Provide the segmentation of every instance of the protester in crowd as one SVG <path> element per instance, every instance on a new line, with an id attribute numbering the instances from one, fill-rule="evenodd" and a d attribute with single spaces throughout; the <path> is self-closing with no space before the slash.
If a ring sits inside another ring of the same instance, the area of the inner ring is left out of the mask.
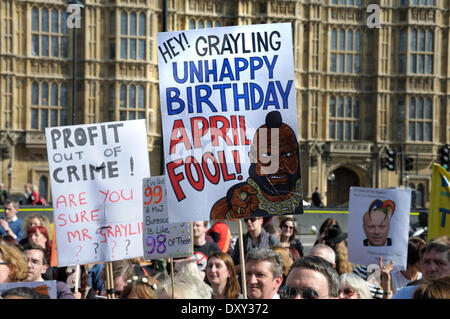
<path id="1" fill-rule="evenodd" d="M 286 217 L 280 221 L 279 227 L 281 228 L 280 241 L 281 246 L 288 249 L 292 259 L 295 261 L 297 259 L 303 257 L 304 253 L 303 252 L 303 246 L 299 239 L 296 238 L 298 231 L 295 224 L 295 219 L 292 217 Z"/>
<path id="2" fill-rule="evenodd" d="M 362 279 L 366 281 L 369 287 L 369 289 L 373 298 L 377 299 L 381 299 L 385 298 L 383 289 L 380 287 L 380 283 L 376 280 L 375 276 L 372 276 L 373 280 L 369 281 L 369 275 L 367 270 L 367 266 L 361 265 L 355 265 L 357 266 L 353 269 L 353 273 L 360 277 Z"/>
<path id="3" fill-rule="evenodd" d="M 24 185 L 25 192 L 24 196 L 26 205 L 38 205 L 39 201 L 40 198 L 38 193 L 37 188 L 35 185 L 29 184 L 28 183 Z"/>
<path id="4" fill-rule="evenodd" d="M 407 270 L 397 270 L 391 272 L 391 287 L 393 294 L 396 294 L 399 289 L 407 286 L 410 282 L 422 279 L 422 274 L 420 271 L 420 250 L 427 244 L 424 240 L 418 237 L 413 237 L 408 239 Z"/>
<path id="5" fill-rule="evenodd" d="M 48 267 L 46 272 L 43 276 L 44 280 L 53 280 L 53 273 L 54 269 L 50 265 L 51 258 L 52 252 L 52 244 L 49 237 L 47 230 L 44 226 L 33 226 L 28 228 L 27 237 L 30 244 L 35 244 L 43 248 L 45 252 L 45 256 L 49 266 Z"/>
<path id="6" fill-rule="evenodd" d="M 231 233 L 229 226 L 222 220 L 216 220 L 213 226 L 212 226 L 208 229 L 207 233 L 220 248 L 222 252 L 226 253 L 230 253 L 231 251 L 231 246 L 230 248 L 232 236 Z"/>
<path id="7" fill-rule="evenodd" d="M 213 299 L 233 299 L 242 298 L 240 291 L 240 286 L 236 275 L 236 271 L 232 259 L 228 254 L 221 251 L 217 251 L 212 253 L 208 256 L 208 260 L 206 268 L 206 273 L 205 282 L 212 287 L 213 291 L 212 296 Z"/>
<path id="8" fill-rule="evenodd" d="M 278 226 L 273 223 L 267 223 L 269 224 L 265 224 L 263 227 L 266 232 L 275 236 L 278 240 L 280 239 L 281 231 L 281 230 Z"/>
<path id="9" fill-rule="evenodd" d="M 324 206 L 324 204 L 322 200 L 321 195 L 319 191 L 319 187 L 315 187 L 315 191 L 312 194 L 312 207 L 317 208 L 325 207 Z"/>
<path id="10" fill-rule="evenodd" d="M 206 235 L 208 223 L 207 221 L 198 221 L 192 223 L 194 250 L 194 255 L 187 259 L 195 258 L 198 267 L 202 272 L 204 277 L 208 256 L 209 254 L 215 251 L 221 251 L 220 247 L 216 243 L 206 240 Z"/>
<path id="11" fill-rule="evenodd" d="M 115 298 L 119 298 L 126 284 L 126 281 L 136 275 L 134 263 L 127 259 L 122 260 L 112 261 L 112 271 L 114 291 L 110 292 L 115 294 Z M 108 287 L 106 283 L 106 267 L 102 268 L 101 278 L 105 289 L 102 293 L 103 297 L 107 295 L 108 291 L 107 292 Z"/>
<path id="12" fill-rule="evenodd" d="M 27 244 L 24 248 L 24 254 L 27 261 L 27 276 L 26 281 L 35 282 L 44 281 L 44 278 L 41 276 L 48 270 L 48 261 L 45 254 L 45 250 L 41 246 L 34 244 Z M 56 280 L 57 299 L 75 299 L 73 294 L 65 282 Z"/>
<path id="13" fill-rule="evenodd" d="M 8 199 L 9 195 L 8 191 L 5 188 L 4 190 L 4 186 L 3 182 L 0 182 L 0 205 L 4 205 L 5 204 L 7 199 Z"/>
<path id="14" fill-rule="evenodd" d="M 294 261 L 289 253 L 286 249 L 286 248 L 279 246 L 273 246 L 269 248 L 279 254 L 282 260 L 283 264 L 283 278 L 282 287 L 284 284 L 290 269 Z"/>
<path id="15" fill-rule="evenodd" d="M 15 239 L 12 236 L 8 235 L 2 235 L 4 236 L 0 236 L 0 244 L 2 243 L 14 246 L 20 250 L 23 250 L 23 246 Z"/>
<path id="16" fill-rule="evenodd" d="M 450 274 L 450 261 L 449 246 L 442 243 L 446 241 L 432 241 L 432 240 L 422 248 L 420 252 L 420 270 L 422 273 L 422 281 L 426 282 L 446 276 Z M 418 287 L 420 285 L 412 285 L 401 288 L 392 298 L 395 299 L 412 299 L 414 292 Z"/>
<path id="17" fill-rule="evenodd" d="M 422 284 L 414 291 L 413 299 L 450 299 L 450 274 L 445 276 L 441 277 Z"/>
<path id="18" fill-rule="evenodd" d="M 323 239 L 324 239 L 326 245 L 330 246 L 335 252 L 336 258 L 336 269 L 340 275 L 354 271 L 353 270 L 353 266 L 348 260 L 348 251 L 346 239 L 348 234 L 343 233 L 339 225 L 333 225 L 329 227 L 327 234 Z"/>
<path id="19" fill-rule="evenodd" d="M 280 289 L 280 294 L 283 299 L 330 299 L 338 297 L 338 273 L 329 262 L 320 257 L 314 256 L 306 256 L 297 260 L 293 264 L 286 280 L 286 285 Z"/>
<path id="20" fill-rule="evenodd" d="M 0 284 L 12 282 L 23 281 L 27 278 L 27 271 L 28 269 L 26 260 L 21 250 L 16 247 L 10 245 L 4 244 L 0 244 Z"/>
<path id="21" fill-rule="evenodd" d="M 262 227 L 263 221 L 263 217 L 253 217 L 253 218 L 244 219 L 247 230 L 247 233 L 243 235 L 243 243 L 244 259 L 247 254 L 250 250 L 257 248 L 268 248 L 272 246 L 279 246 L 280 244 L 279 240 L 274 236 L 266 232 Z M 240 262 L 240 251 L 239 240 L 235 245 L 232 255 L 232 257 L 237 273 L 240 273 L 241 269 Z"/>
<path id="22" fill-rule="evenodd" d="M 213 288 L 203 281 L 201 272 L 193 262 L 182 262 L 179 271 L 174 276 L 173 284 L 171 279 L 169 278 L 162 281 L 158 290 L 158 299 L 212 299 Z"/>
<path id="23" fill-rule="evenodd" d="M 325 244 L 317 244 L 311 248 L 308 255 L 311 256 L 317 256 L 322 258 L 329 262 L 335 269 L 336 267 L 336 255 L 333 249 L 329 246 Z"/>
<path id="24" fill-rule="evenodd" d="M 254 249 L 248 252 L 245 259 L 245 268 L 247 295 L 249 299 L 281 299 L 278 293 L 278 289 L 281 287 L 283 280 L 283 263 L 280 255 L 271 249 L 265 248 L 257 248 L 259 249 Z"/>
<path id="25" fill-rule="evenodd" d="M 37 214 L 32 214 L 26 216 L 23 221 L 23 225 L 22 227 L 24 236 L 27 236 L 29 228 L 35 226 L 41 226 L 46 228 L 48 234 L 52 233 L 51 232 L 51 224 L 49 220 L 45 215 Z M 28 243 L 28 237 L 23 237 L 20 243 L 22 246 Z"/>
<path id="26" fill-rule="evenodd" d="M 318 237 L 315 243 L 313 244 L 315 245 L 318 243 L 326 244 L 323 238 L 328 235 L 328 229 L 333 225 L 339 225 L 336 219 L 334 218 L 327 218 L 321 225 L 319 229 L 319 232 Z"/>
<path id="27" fill-rule="evenodd" d="M 6 235 L 10 235 L 19 242 L 23 239 L 23 231 L 22 229 L 23 221 L 16 216 L 19 210 L 19 204 L 17 200 L 11 199 L 7 199 L 4 205 L 4 209 L 5 217 L 0 219 L 0 236 Z"/>
<path id="28" fill-rule="evenodd" d="M 54 279 L 65 282 L 68 287 L 72 292 L 75 299 L 95 299 L 96 292 L 89 284 L 89 277 L 87 269 L 84 265 L 79 265 L 79 270 L 77 275 L 76 270 L 77 266 L 61 267 L 57 268 Z M 78 279 L 78 286 L 75 284 Z M 76 291 L 76 286 L 78 288 Z"/>
<path id="29" fill-rule="evenodd" d="M 152 277 L 144 276 L 134 276 L 130 279 L 128 279 L 126 285 L 123 290 L 120 296 L 120 299 L 156 299 L 157 295 L 156 290 L 157 292 L 159 282 Z"/>
<path id="30" fill-rule="evenodd" d="M 104 284 L 101 277 L 101 274 L 105 265 L 103 264 L 105 263 L 98 263 L 94 264 L 89 264 L 85 265 L 88 273 L 88 285 L 95 291 L 96 295 L 101 295 L 102 291 L 105 289 Z"/>
<path id="31" fill-rule="evenodd" d="M 373 299 L 368 285 L 366 281 L 365 281 L 354 273 L 347 273 L 340 275 L 339 280 L 339 299 Z"/>
<path id="32" fill-rule="evenodd" d="M 17 288 L 12 288 L 2 292 L 0 296 L 4 299 L 48 299 L 48 297 L 46 296 L 41 295 L 38 293 L 33 289 L 29 287 L 15 287 Z"/>

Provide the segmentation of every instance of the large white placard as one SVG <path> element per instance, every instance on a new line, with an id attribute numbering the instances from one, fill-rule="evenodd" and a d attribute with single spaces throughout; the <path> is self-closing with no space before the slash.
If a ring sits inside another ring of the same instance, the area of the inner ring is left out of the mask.
<path id="1" fill-rule="evenodd" d="M 394 268 L 398 270 L 405 270 L 407 259 L 411 194 L 411 190 L 397 189 L 380 189 L 356 187 L 350 187 L 350 194 L 348 231 L 349 229 L 348 239 L 349 261 L 357 264 L 368 265 L 378 265 L 378 258 L 383 256 L 383 263 L 385 264 L 390 261 L 394 261 Z"/>
<path id="2" fill-rule="evenodd" d="M 143 256 L 142 243 L 142 178 L 150 176 L 150 168 L 145 120 L 127 121 L 45 128 L 51 182 L 55 229 L 58 255 L 58 266 L 64 266 L 117 260 Z"/>
<path id="3" fill-rule="evenodd" d="M 165 176 L 157 176 L 143 179 L 143 212 L 144 224 L 143 239 L 144 259 L 148 260 L 150 259 L 167 258 L 171 257 L 176 258 L 189 256 L 193 254 L 193 244 L 191 236 L 191 230 L 190 223 L 169 223 L 168 217 L 167 204 L 166 180 Z"/>
<path id="4" fill-rule="evenodd" d="M 291 23 L 234 26 L 161 33 L 157 34 L 159 76 L 165 164 L 166 168 L 169 216 L 170 222 L 202 221 L 202 220 L 297 214 L 303 213 L 298 136 L 297 111 Z M 257 146 L 256 139 L 257 133 L 260 139 Z"/>

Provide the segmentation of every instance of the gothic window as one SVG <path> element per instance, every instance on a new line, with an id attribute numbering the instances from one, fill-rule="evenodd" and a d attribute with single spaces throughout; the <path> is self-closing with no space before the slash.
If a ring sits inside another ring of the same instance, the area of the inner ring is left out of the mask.
<path id="1" fill-rule="evenodd" d="M 350 141 L 359 139 L 359 125 L 360 109 L 358 97 L 344 96 L 331 96 L 329 104 L 329 139 Z"/>
<path id="2" fill-rule="evenodd" d="M 432 132 L 433 112 L 433 108 L 432 101 L 429 97 L 424 98 L 420 97 L 412 97 L 409 99 L 408 118 L 408 140 L 415 141 L 421 141 L 432 142 Z"/>
<path id="3" fill-rule="evenodd" d="M 43 130 L 47 127 L 62 126 L 67 124 L 67 88 L 65 84 L 43 82 L 39 83 L 35 81 L 31 86 L 31 129 Z"/>
<path id="4" fill-rule="evenodd" d="M 66 21 L 67 15 L 66 10 L 60 9 L 62 10 L 32 7 L 31 12 L 31 53 L 33 56 L 52 57 L 61 57 L 65 58 L 68 57 L 68 42 Z"/>
<path id="5" fill-rule="evenodd" d="M 340 73 L 360 73 L 360 31 L 351 29 L 340 29 L 338 30 L 333 28 L 331 31 L 330 42 L 330 71 Z"/>

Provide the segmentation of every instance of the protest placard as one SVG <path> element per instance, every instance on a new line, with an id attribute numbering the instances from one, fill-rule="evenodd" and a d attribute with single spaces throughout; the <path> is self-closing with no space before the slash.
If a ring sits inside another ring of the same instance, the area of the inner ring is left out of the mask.
<path id="1" fill-rule="evenodd" d="M 411 191 L 403 189 L 380 189 L 356 187 L 351 187 L 349 200 L 348 237 L 349 262 L 364 265 L 378 264 L 378 258 L 383 256 L 383 263 L 385 264 L 390 261 L 394 261 L 394 269 L 399 270 L 406 270 L 407 261 L 410 210 L 411 198 Z"/>
<path id="2" fill-rule="evenodd" d="M 144 259 L 148 260 L 152 259 L 167 258 L 171 257 L 174 258 L 190 256 L 193 252 L 193 244 L 191 236 L 191 230 L 190 223 L 169 223 L 168 217 L 167 204 L 166 180 L 165 176 L 157 176 L 143 179 L 143 219 L 144 221 L 143 234 Z"/>
<path id="3" fill-rule="evenodd" d="M 32 289 L 39 294 L 48 296 L 52 299 L 57 299 L 57 285 L 55 279 L 50 281 L 46 281 L 20 282 L 15 282 L 0 284 L 0 296 L 4 292 L 11 289 L 21 287 L 27 287 Z"/>
<path id="4" fill-rule="evenodd" d="M 170 222 L 202 221 L 203 220 L 296 214 L 303 213 L 299 148 L 297 134 L 297 113 L 291 23 L 237 26 L 158 33 L 158 61 L 165 164 L 168 181 L 167 194 Z"/>
<path id="5" fill-rule="evenodd" d="M 150 176 L 150 168 L 145 120 L 126 121 L 45 128 L 51 182 L 58 261 L 58 266 L 64 266 L 117 260 L 143 256 L 142 243 L 142 178 Z"/>

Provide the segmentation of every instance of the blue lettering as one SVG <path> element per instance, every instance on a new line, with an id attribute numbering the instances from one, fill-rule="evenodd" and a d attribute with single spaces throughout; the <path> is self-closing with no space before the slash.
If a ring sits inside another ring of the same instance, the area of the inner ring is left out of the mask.
<path id="1" fill-rule="evenodd" d="M 168 114 L 171 115 L 177 114 L 182 112 L 185 106 L 184 102 L 183 100 L 179 98 L 180 94 L 179 88 L 175 88 L 171 87 L 173 88 L 167 88 L 166 91 L 166 98 L 167 102 Z M 176 109 L 172 108 L 172 103 L 178 103 L 179 107 Z M 173 96 L 172 93 L 176 93 Z"/>

